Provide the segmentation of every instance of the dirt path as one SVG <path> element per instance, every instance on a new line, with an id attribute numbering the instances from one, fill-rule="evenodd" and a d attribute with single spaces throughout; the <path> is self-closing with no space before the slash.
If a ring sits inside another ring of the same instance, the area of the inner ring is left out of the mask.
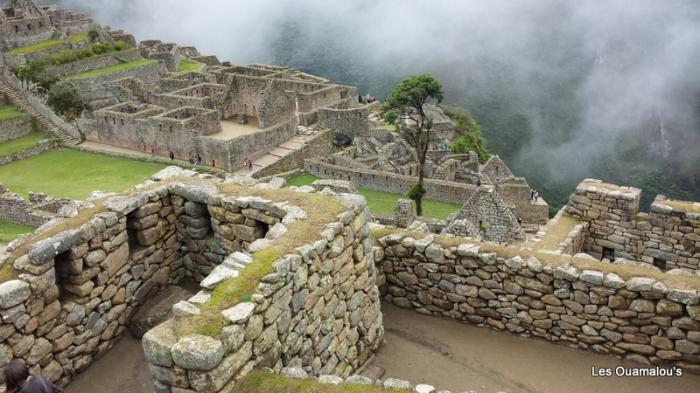
<path id="1" fill-rule="evenodd" d="M 146 361 L 143 352 L 140 341 L 125 333 L 118 343 L 101 358 L 92 364 L 85 372 L 78 375 L 69 385 L 66 389 L 66 393 L 154 393 L 153 381 Z"/>
<path id="2" fill-rule="evenodd" d="M 409 380 L 414 383 L 429 383 L 440 389 L 448 389 L 454 392 L 474 390 L 480 393 L 508 392 L 513 393 L 587 393 L 591 392 L 640 393 L 686 393 L 697 392 L 700 385 L 700 375 L 687 375 L 680 377 L 591 377 L 591 367 L 643 367 L 635 363 L 624 362 L 614 357 L 576 350 L 534 338 L 525 338 L 460 323 L 455 321 L 426 316 L 383 303 L 386 344 L 380 349 L 373 364 L 386 369 L 385 377 L 395 377 Z"/>

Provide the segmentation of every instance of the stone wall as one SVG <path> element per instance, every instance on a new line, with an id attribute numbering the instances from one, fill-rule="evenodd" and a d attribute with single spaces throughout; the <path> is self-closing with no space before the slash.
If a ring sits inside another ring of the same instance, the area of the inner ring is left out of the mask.
<path id="1" fill-rule="evenodd" d="M 407 234 L 398 232 L 379 239 L 374 251 L 379 273 L 379 282 L 386 300 L 402 307 L 414 309 L 418 312 L 446 317 L 520 335 L 534 336 L 580 348 L 619 356 L 645 364 L 673 364 L 695 373 L 700 372 L 700 308 L 698 294 L 694 288 L 698 286 L 698 278 L 688 278 L 688 282 L 680 283 L 672 275 L 662 279 L 641 277 L 649 273 L 644 268 L 631 269 L 630 274 L 641 276 L 622 279 L 609 265 L 588 261 L 591 270 L 576 267 L 582 260 L 562 255 L 528 254 L 513 248 L 501 248 L 480 244 L 452 242 L 445 246 L 433 236 L 416 239 Z"/>
<path id="2" fill-rule="evenodd" d="M 405 195 L 409 190 L 411 186 L 417 183 L 418 178 L 373 170 L 361 170 L 357 168 L 350 169 L 325 162 L 320 159 L 306 159 L 304 167 L 305 171 L 318 177 L 326 179 L 349 180 L 357 187 L 367 188 L 371 190 L 397 193 Z M 450 182 L 432 179 L 425 179 L 426 198 L 445 202 L 462 203 L 477 187 L 462 183 Z"/>
<path id="3" fill-rule="evenodd" d="M 680 268 L 700 270 L 700 204 L 691 202 L 671 201 L 660 197 L 652 204 L 650 214 L 639 214 L 641 190 L 634 188 L 624 187 L 603 183 L 598 180 L 588 179 L 578 185 L 565 210 L 589 224 L 583 250 L 597 258 L 605 257 L 611 260 L 617 257 L 654 264 L 662 270 Z"/>
<path id="4" fill-rule="evenodd" d="M 59 142 L 55 140 L 42 140 L 36 145 L 28 149 L 12 154 L 8 156 L 0 156 L 0 165 L 5 165 L 15 161 L 21 160 L 38 155 L 54 148 L 58 146 Z"/>
<path id="5" fill-rule="evenodd" d="M 319 126 L 327 128 L 352 138 L 360 133 L 369 131 L 369 107 L 363 105 L 362 107 L 349 109 L 342 109 L 320 108 L 318 111 L 318 116 Z"/>
<path id="6" fill-rule="evenodd" d="M 193 313 L 197 299 L 207 298 L 222 279 L 238 274 L 251 260 L 245 252 L 258 239 L 258 250 L 284 236 L 288 224 L 305 217 L 304 211 L 286 203 L 220 193 L 215 181 L 202 174 L 186 182 L 149 182 L 150 186 L 128 196 L 116 196 L 95 202 L 98 206 L 73 218 L 46 224 L 34 238 L 10 246 L 0 263 L 4 272 L 16 278 L 0 283 L 0 350 L 3 364 L 13 358 L 22 358 L 35 372 L 64 385 L 113 346 L 142 302 L 164 287 L 191 276 L 206 289 L 188 302 L 178 303 L 173 310 L 176 317 L 146 335 L 144 345 L 159 392 L 169 385 L 218 392 L 235 374 L 242 375 L 255 365 L 300 366 L 315 374 L 324 373 L 349 374 L 368 359 L 381 340 L 383 332 L 364 199 L 343 199 L 347 209 L 318 236 L 322 240 L 300 247 L 273 264 L 274 272 L 264 277 L 250 302 L 235 306 L 249 311 L 243 319 L 235 320 L 223 330 L 219 339 L 203 336 L 187 336 L 173 342 L 166 355 L 160 352 L 163 337 L 158 333 Z M 195 345 L 187 354 L 178 350 L 203 341 L 216 344 L 214 359 L 198 362 L 188 371 L 187 363 L 213 347 Z M 193 175 L 171 167 L 155 176 L 155 180 Z M 229 318 L 241 315 L 227 309 Z"/>
<path id="7" fill-rule="evenodd" d="M 34 227 L 38 227 L 47 222 L 55 216 L 55 211 L 57 206 L 61 206 L 70 202 L 69 200 L 61 199 L 58 200 L 48 199 L 36 202 L 31 200 L 28 201 L 19 195 L 15 193 L 10 192 L 5 186 L 0 183 L 0 221 L 5 221 Z"/>
<path id="8" fill-rule="evenodd" d="M 321 231 L 321 240 L 300 247 L 273 263 L 273 272 L 264 277 L 249 301 L 244 301 L 222 312 L 227 322 L 219 337 L 190 334 L 178 336 L 179 326 L 183 321 L 171 320 L 148 332 L 143 341 L 144 349 L 156 382 L 157 391 L 182 390 L 220 392 L 229 390 L 237 380 L 255 367 L 269 367 L 278 372 L 284 367 L 301 367 L 311 375 L 332 374 L 347 376 L 367 361 L 381 341 L 383 333 L 377 288 L 374 284 L 375 275 L 366 220 L 367 213 L 364 199 L 357 200 L 353 208 L 341 214 L 340 221 L 326 225 Z M 242 200 L 209 210 L 216 219 L 227 220 Z M 245 255 L 238 253 L 223 263 L 245 263 Z M 265 240 L 258 240 L 249 247 L 257 249 Z M 264 207 L 266 202 L 257 202 L 256 206 Z M 191 318 L 199 314 L 194 311 Z"/>
<path id="9" fill-rule="evenodd" d="M 10 140 L 16 139 L 26 135 L 31 131 L 31 118 L 27 114 L 22 116 L 2 121 L 0 121 L 0 143 Z"/>

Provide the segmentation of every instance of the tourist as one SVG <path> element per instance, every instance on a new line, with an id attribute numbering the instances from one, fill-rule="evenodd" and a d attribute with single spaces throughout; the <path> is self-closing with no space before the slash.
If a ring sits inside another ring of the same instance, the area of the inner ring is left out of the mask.
<path id="1" fill-rule="evenodd" d="M 152 145 L 149 149 L 150 155 L 150 160 L 153 160 L 155 157 L 156 152 L 156 148 L 153 146 Z"/>
<path id="2" fill-rule="evenodd" d="M 31 376 L 27 367 L 22 360 L 12 360 L 3 370 L 6 389 L 6 393 L 64 393 L 63 389 L 53 384 L 44 377 L 40 376 Z"/>
<path id="3" fill-rule="evenodd" d="M 248 169 L 249 173 L 251 173 L 252 175 L 253 169 L 253 162 L 250 160 L 248 160 Z"/>
<path id="4" fill-rule="evenodd" d="M 212 161 L 212 164 L 211 164 L 213 168 L 216 168 L 216 161 L 214 158 Z"/>
<path id="5" fill-rule="evenodd" d="M 243 167 L 247 169 L 248 167 L 248 160 L 246 157 L 243 162 Z"/>
<path id="6" fill-rule="evenodd" d="M 539 193 L 536 191 L 534 191 L 534 198 L 535 202 L 537 202 L 539 198 Z"/>
<path id="7" fill-rule="evenodd" d="M 175 156 L 174 152 L 172 151 L 169 152 L 169 157 L 171 161 L 174 160 Z"/>
<path id="8" fill-rule="evenodd" d="M 198 165 L 202 165 L 203 161 L 203 160 L 202 156 L 198 153 L 196 155 L 196 164 Z"/>
<path id="9" fill-rule="evenodd" d="M 190 151 L 188 154 L 188 160 L 190 164 L 194 164 L 194 157 L 192 153 Z"/>
<path id="10" fill-rule="evenodd" d="M 535 193 L 534 189 L 530 188 L 532 189 L 530 189 L 531 201 L 535 199 Z"/>

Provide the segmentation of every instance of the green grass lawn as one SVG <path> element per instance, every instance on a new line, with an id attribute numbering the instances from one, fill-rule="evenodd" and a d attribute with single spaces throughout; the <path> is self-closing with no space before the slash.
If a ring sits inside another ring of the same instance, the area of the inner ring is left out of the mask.
<path id="1" fill-rule="evenodd" d="M 11 105 L 0 105 L 0 121 L 12 119 L 24 115 L 23 113 L 17 110 L 17 108 Z"/>
<path id="2" fill-rule="evenodd" d="M 92 78 L 109 74 L 133 68 L 141 67 L 147 65 L 152 64 L 158 62 L 150 59 L 140 59 L 138 60 L 126 63 L 122 63 L 106 67 L 96 69 L 89 71 L 68 76 L 66 79 L 83 79 Z"/>
<path id="3" fill-rule="evenodd" d="M 367 199 L 370 211 L 383 214 L 393 215 L 395 206 L 398 199 L 407 197 L 403 195 L 394 193 L 376 191 L 360 188 L 357 191 Z M 424 217 L 439 219 L 446 219 L 448 215 L 460 209 L 462 205 L 424 199 L 423 202 Z M 298 186 L 309 185 L 319 178 L 309 174 L 303 173 L 288 180 L 288 185 L 293 186 Z"/>
<path id="4" fill-rule="evenodd" d="M 20 138 L 0 143 L 0 157 L 5 157 L 24 150 L 31 148 L 35 146 L 42 140 L 51 138 L 45 133 L 38 131 L 31 131 L 30 133 Z"/>
<path id="5" fill-rule="evenodd" d="M 22 225 L 4 221 L 0 221 L 0 243 L 8 243 L 12 241 L 22 234 L 29 233 L 33 233 L 36 228 L 30 226 Z"/>
<path id="6" fill-rule="evenodd" d="M 65 45 L 65 42 L 61 40 L 51 39 L 23 47 L 15 48 L 7 52 L 7 54 L 15 55 L 16 54 L 28 54 L 39 51 L 51 48 L 62 45 Z"/>
<path id="7" fill-rule="evenodd" d="M 44 192 L 56 197 L 65 197 L 75 199 L 85 199 L 90 192 L 97 190 L 108 192 L 121 192 L 143 181 L 159 170 L 163 169 L 164 165 L 134 160 L 125 159 L 67 149 L 55 149 L 37 156 L 14 162 L 0 167 L 0 182 L 4 183 L 10 190 L 26 196 L 29 191 Z"/>
<path id="8" fill-rule="evenodd" d="M 88 38 L 88 34 L 86 33 L 78 33 L 70 36 L 67 40 L 67 42 L 72 43 L 74 43 L 82 41 L 86 41 Z"/>
<path id="9" fill-rule="evenodd" d="M 182 72 L 199 71 L 203 66 L 203 64 L 198 62 L 193 61 L 188 59 L 183 59 L 180 63 L 177 70 L 178 72 Z"/>

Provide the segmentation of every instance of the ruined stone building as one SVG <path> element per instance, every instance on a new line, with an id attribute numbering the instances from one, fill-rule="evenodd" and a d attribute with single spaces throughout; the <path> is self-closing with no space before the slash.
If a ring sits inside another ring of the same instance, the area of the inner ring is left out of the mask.
<path id="1" fill-rule="evenodd" d="M 10 0 L 3 5 L 0 14 L 0 48 L 5 50 L 37 43 L 52 38 L 56 32 L 69 34 L 87 31 L 93 21 L 86 14 L 78 12 L 69 12 L 60 7 L 54 5 L 48 6 L 41 6 L 30 0 Z"/>

